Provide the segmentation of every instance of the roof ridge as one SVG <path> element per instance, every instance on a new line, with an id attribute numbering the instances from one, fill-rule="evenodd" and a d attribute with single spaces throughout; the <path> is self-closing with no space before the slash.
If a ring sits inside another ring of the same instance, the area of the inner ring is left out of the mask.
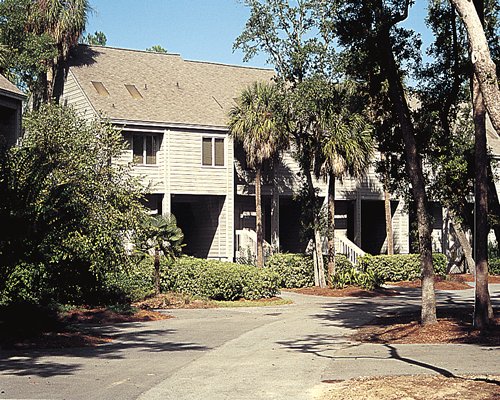
<path id="1" fill-rule="evenodd" d="M 251 69 L 265 71 L 273 71 L 273 68 L 267 68 L 250 66 L 233 64 L 214 61 L 193 60 L 185 59 L 182 57 L 180 53 L 162 53 L 144 50 L 119 47 L 112 46 L 90 45 L 84 44 L 80 44 L 80 46 L 86 46 L 90 48 L 109 49 L 121 51 L 125 51 L 134 52 L 145 54 L 158 54 L 162 56 L 177 56 L 185 62 L 206 64 L 215 65 L 238 68 Z"/>
<path id="2" fill-rule="evenodd" d="M 151 51 L 139 49 L 135 49 L 122 47 L 112 46 L 93 45 L 83 44 L 79 44 L 79 46 L 85 46 L 91 48 L 109 49 L 116 50 L 134 52 L 150 54 L 158 54 L 164 56 L 177 56 L 181 58 L 182 58 L 180 54 L 181 53 L 172 53 L 168 52 L 166 53 Z"/>

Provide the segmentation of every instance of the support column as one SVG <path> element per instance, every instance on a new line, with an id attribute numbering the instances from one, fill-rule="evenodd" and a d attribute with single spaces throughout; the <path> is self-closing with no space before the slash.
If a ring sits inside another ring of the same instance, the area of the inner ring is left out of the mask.
<path id="1" fill-rule="evenodd" d="M 361 248 L 362 238 L 361 225 L 362 211 L 361 207 L 362 203 L 361 198 L 359 191 L 356 193 L 355 206 L 355 210 L 354 214 L 355 214 L 354 237 L 354 242 L 357 246 Z"/>
<path id="2" fill-rule="evenodd" d="M 162 200 L 162 215 L 171 215 L 171 200 L 170 177 L 171 172 L 170 169 L 170 136 L 171 131 L 166 129 L 164 133 L 163 139 L 161 143 L 160 153 L 163 157 L 164 185 L 164 192 Z"/>
<path id="3" fill-rule="evenodd" d="M 271 244 L 273 253 L 279 252 L 280 248 L 279 235 L 280 237 L 279 222 L 279 210 L 280 212 L 279 201 L 280 196 L 279 193 L 279 189 L 275 183 L 273 187 L 273 190 L 271 202 Z"/>

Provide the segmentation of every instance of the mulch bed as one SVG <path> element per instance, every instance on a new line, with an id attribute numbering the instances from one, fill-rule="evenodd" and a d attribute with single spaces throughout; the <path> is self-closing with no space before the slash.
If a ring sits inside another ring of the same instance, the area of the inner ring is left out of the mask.
<path id="1" fill-rule="evenodd" d="M 370 297 L 391 296 L 395 296 L 400 294 L 399 292 L 393 289 L 380 288 L 373 290 L 368 290 L 357 287 L 348 287 L 341 289 L 321 288 L 313 286 L 314 287 L 309 287 L 290 289 L 283 289 L 283 291 L 288 291 L 302 294 L 319 296 L 332 297 Z"/>
<path id="2" fill-rule="evenodd" d="M 461 282 L 474 282 L 474 276 L 470 274 L 454 274 L 449 276 L 449 279 Z M 500 284 L 500 276 L 498 275 L 489 275 L 488 278 L 488 282 L 491 283 L 496 284 Z"/>
<path id="3" fill-rule="evenodd" d="M 69 324 L 79 324 L 102 325 L 107 325 L 119 323 L 141 322 L 145 322 L 161 320 L 172 318 L 172 316 L 157 312 L 148 310 L 140 309 L 134 312 L 118 313 L 105 308 L 82 308 L 78 309 L 75 309 L 61 315 L 61 322 Z"/>
<path id="4" fill-rule="evenodd" d="M 375 319 L 368 324 L 360 328 L 357 333 L 353 335 L 353 339 L 360 342 L 409 344 L 426 343 L 454 343 L 500 345 L 500 317 L 496 316 L 494 323 L 487 332 L 482 333 L 472 328 L 472 309 L 461 307 L 438 309 L 438 323 L 424 326 L 419 323 L 420 313 L 416 312 L 397 314 L 389 314 Z"/>
<path id="5" fill-rule="evenodd" d="M 474 282 L 474 277 L 470 274 L 455 274 L 451 275 L 448 275 L 445 279 L 438 277 L 435 278 L 435 290 L 461 290 L 472 289 L 472 286 L 471 286 L 465 282 Z M 395 286 L 410 288 L 421 288 L 421 279 L 412 281 L 391 282 L 387 282 L 388 285 Z M 489 275 L 488 283 L 500 283 L 500 276 Z"/>

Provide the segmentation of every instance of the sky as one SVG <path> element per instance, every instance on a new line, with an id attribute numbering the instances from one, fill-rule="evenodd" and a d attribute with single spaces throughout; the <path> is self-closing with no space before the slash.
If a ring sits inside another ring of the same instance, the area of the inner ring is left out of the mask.
<path id="1" fill-rule="evenodd" d="M 106 34 L 108 46 L 136 49 L 145 49 L 154 45 L 161 45 L 171 53 L 178 53 L 185 59 L 261 67 L 268 67 L 265 55 L 260 55 L 247 63 L 243 63 L 243 54 L 239 51 L 233 52 L 232 47 L 235 40 L 243 30 L 250 13 L 248 8 L 242 4 L 241 0 L 89 0 L 93 11 L 89 19 L 86 30 L 89 34 L 99 30 Z M 424 42 L 428 42 L 429 35 L 425 30 L 424 20 L 426 0 L 417 0 L 411 11 L 408 25 L 423 33 Z"/>

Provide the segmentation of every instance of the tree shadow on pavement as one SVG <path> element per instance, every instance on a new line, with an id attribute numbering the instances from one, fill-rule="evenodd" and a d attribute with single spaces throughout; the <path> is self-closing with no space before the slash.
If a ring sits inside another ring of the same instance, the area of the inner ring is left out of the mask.
<path id="1" fill-rule="evenodd" d="M 112 338 L 112 342 L 92 347 L 27 350 L 29 349 L 0 350 L 0 369 L 2 375 L 16 375 L 20 376 L 33 375 L 44 377 L 49 377 L 61 375 L 71 375 L 77 373 L 82 366 L 77 359 L 101 358 L 99 359 L 115 360 L 126 359 L 128 352 L 143 352 L 154 353 L 163 352 L 167 353 L 185 351 L 206 351 L 207 347 L 195 343 L 170 341 L 168 336 L 176 332 L 170 329 L 148 329 L 144 324 L 136 323 L 120 324 L 122 326 L 109 326 L 92 328 L 95 332 Z M 68 362 L 63 362 L 62 358 L 67 358 Z"/>

